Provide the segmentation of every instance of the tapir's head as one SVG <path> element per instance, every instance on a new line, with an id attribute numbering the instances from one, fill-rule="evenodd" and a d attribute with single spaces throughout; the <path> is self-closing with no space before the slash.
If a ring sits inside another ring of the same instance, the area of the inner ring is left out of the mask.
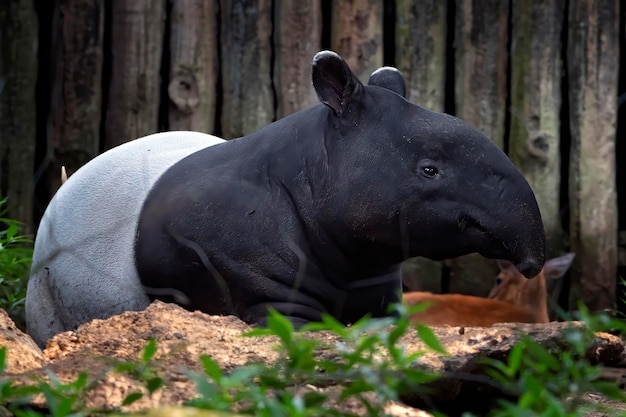
<path id="1" fill-rule="evenodd" d="M 320 100 L 328 107 L 324 135 L 331 148 L 327 150 L 331 165 L 341 167 L 332 172 L 335 188 L 340 190 L 333 199 L 333 210 L 342 210 L 347 216 L 347 231 L 366 248 L 368 244 L 398 260 L 417 255 L 440 260 L 478 251 L 484 257 L 510 260 L 527 278 L 537 275 L 544 264 L 545 238 L 542 221 L 535 197 L 528 183 L 506 155 L 495 144 L 476 129 L 453 116 L 429 111 L 405 101 L 405 83 L 401 73 L 393 68 L 384 67 L 373 73 L 367 86 L 363 85 L 339 56 L 332 52 L 324 51 L 315 55 L 312 72 L 313 84 Z"/>

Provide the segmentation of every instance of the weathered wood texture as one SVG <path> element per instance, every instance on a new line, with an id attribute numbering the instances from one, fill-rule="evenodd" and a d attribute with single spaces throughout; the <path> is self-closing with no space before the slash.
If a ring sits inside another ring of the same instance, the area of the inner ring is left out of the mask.
<path id="1" fill-rule="evenodd" d="M 407 82 L 407 97 L 409 101 L 432 110 L 440 112 L 444 111 L 447 38 L 447 2 L 434 0 L 396 0 L 395 55 L 396 66 L 403 74 Z"/>
<path id="2" fill-rule="evenodd" d="M 170 77 L 168 87 L 169 109 L 169 130 L 190 130 L 213 133 L 215 128 L 216 114 L 218 67 L 218 39 L 217 6 L 215 1 L 193 0 L 173 0 L 170 17 L 171 33 L 169 42 L 170 54 Z"/>
<path id="3" fill-rule="evenodd" d="M 350 0 L 348 1 L 333 1 L 331 13 L 331 48 L 346 60 L 352 70 L 362 82 L 366 82 L 373 71 L 383 65 L 383 41 L 382 36 L 383 14 L 383 2 L 378 0 Z"/>
<path id="4" fill-rule="evenodd" d="M 49 117 L 48 143 L 47 158 L 50 189 L 53 193 L 61 184 L 61 166 L 65 166 L 68 175 L 72 174 L 79 168 L 99 154 L 102 92 L 104 5 L 100 0 L 60 0 L 55 5 L 52 40 L 51 79 L 51 101 Z"/>
<path id="5" fill-rule="evenodd" d="M 321 48 L 322 19 L 321 12 L 321 1 L 308 2 L 297 0 L 281 0 L 275 4 L 274 25 L 274 39 L 275 57 L 273 65 L 274 83 L 276 89 L 277 119 L 319 102 L 312 86 L 310 63 L 313 57 Z"/>
<path id="6" fill-rule="evenodd" d="M 541 212 L 546 233 L 548 252 L 547 257 L 557 256 L 564 247 L 560 215 L 559 199 L 560 187 L 560 154 L 561 66 L 561 34 L 565 0 L 553 0 L 533 3 L 523 0 L 514 0 L 512 14 L 511 87 L 511 118 L 509 142 L 509 156 L 525 176 L 535 193 Z"/>
<path id="7" fill-rule="evenodd" d="M 444 112 L 447 35 L 447 2 L 432 0 L 396 0 L 395 53 L 396 66 L 403 74 L 407 83 L 407 98 L 412 102 L 434 111 Z M 415 257 L 405 261 L 402 266 L 403 286 L 415 291 L 441 292 L 442 263 L 421 257 Z"/>
<path id="8" fill-rule="evenodd" d="M 0 3 L 0 185 L 8 197 L 8 216 L 23 223 L 20 233 L 30 233 L 32 229 L 33 191 L 33 178 L 36 136 L 36 121 L 35 88 L 37 77 L 37 63 L 38 35 L 37 18 L 32 0 L 5 0 Z"/>
<path id="9" fill-rule="evenodd" d="M 472 0 L 459 0 L 456 5 L 455 56 L 455 91 L 456 115 L 479 129 L 499 146 L 504 149 L 506 99 L 508 20 L 509 3 L 498 0 L 487 0 L 483 2 L 476 2 Z M 455 259 L 451 263 L 450 292 L 458 292 L 482 296 L 487 294 L 493 282 L 490 278 L 497 274 L 498 270 L 494 262 L 488 261 L 475 253 Z"/>
<path id="10" fill-rule="evenodd" d="M 567 66 L 569 74 L 570 127 L 572 138 L 570 156 L 570 181 L 569 198 L 571 214 L 570 228 L 572 249 L 577 255 L 571 275 L 570 307 L 575 308 L 580 299 L 592 310 L 614 307 L 616 299 L 617 246 L 617 211 L 615 181 L 615 142 L 619 44 L 618 19 L 618 0 L 570 1 L 569 10 L 569 30 L 567 54 Z"/>
<path id="11" fill-rule="evenodd" d="M 478 128 L 502 148 L 504 148 L 506 101 L 508 18 L 508 2 L 497 0 L 486 0 L 482 3 L 471 0 L 458 0 L 456 11 L 455 52 L 455 83 L 456 115 Z"/>
<path id="12" fill-rule="evenodd" d="M 105 148 L 107 149 L 128 141 L 156 132 L 158 128 L 158 112 L 160 97 L 160 73 L 164 36 L 165 0 L 116 0 L 111 3 L 111 82 L 108 97 L 108 103 L 105 130 Z"/>
<path id="13" fill-rule="evenodd" d="M 271 0 L 227 0 L 221 3 L 221 52 L 223 95 L 222 118 L 222 133 L 225 138 L 230 139 L 254 132 L 274 120 L 275 116 L 271 72 L 272 47 L 271 43 L 272 27 Z"/>

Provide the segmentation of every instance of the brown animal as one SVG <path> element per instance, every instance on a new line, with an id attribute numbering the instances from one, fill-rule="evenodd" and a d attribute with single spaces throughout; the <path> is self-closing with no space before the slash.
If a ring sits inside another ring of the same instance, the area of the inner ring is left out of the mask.
<path id="1" fill-rule="evenodd" d="M 495 284 L 487 298 L 457 294 L 435 294 L 428 292 L 410 292 L 403 294 L 403 299 L 407 305 L 411 306 L 420 303 L 430 304 L 428 308 L 411 315 L 411 321 L 432 326 L 450 325 L 455 326 L 490 326 L 495 323 L 506 322 L 535 323 L 548 323 L 546 279 L 557 279 L 563 276 L 570 266 L 576 254 L 570 253 L 547 261 L 543 269 L 536 277 L 529 279 L 522 276 L 513 265 L 505 261 L 497 262 L 501 270 L 496 279 Z"/>

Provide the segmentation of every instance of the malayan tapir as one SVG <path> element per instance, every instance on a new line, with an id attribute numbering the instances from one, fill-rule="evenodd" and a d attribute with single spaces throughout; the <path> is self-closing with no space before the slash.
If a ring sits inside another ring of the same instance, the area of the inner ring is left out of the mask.
<path id="1" fill-rule="evenodd" d="M 229 141 L 194 132 L 167 132 L 135 140 L 104 153 L 74 173 L 53 198 L 39 225 L 26 301 L 27 329 L 40 346 L 57 333 L 93 319 L 145 308 L 155 297 L 213 314 L 235 314 L 249 323 L 264 324 L 269 306 L 287 316 L 296 326 L 319 319 L 324 311 L 349 324 L 366 314 L 380 316 L 388 314 L 388 304 L 399 300 L 401 285 L 400 262 L 418 255 L 440 260 L 477 251 L 487 257 L 511 260 L 526 277 L 536 276 L 544 265 L 545 239 L 540 213 L 531 188 L 506 155 L 489 139 L 460 119 L 416 106 L 404 99 L 405 83 L 400 71 L 385 66 L 374 73 L 366 86 L 360 82 L 340 56 L 327 50 L 317 53 L 312 64 L 312 83 L 321 102 L 277 121 L 252 134 Z"/>

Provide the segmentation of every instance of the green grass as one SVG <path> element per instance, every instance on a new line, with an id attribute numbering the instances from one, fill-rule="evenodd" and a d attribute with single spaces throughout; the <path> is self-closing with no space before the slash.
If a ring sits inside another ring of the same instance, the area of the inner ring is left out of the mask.
<path id="1" fill-rule="evenodd" d="M 19 222 L 6 217 L 6 198 L 0 198 L 0 308 L 4 309 L 14 321 L 19 328 L 25 329 L 24 314 L 24 303 L 29 272 L 32 258 L 33 248 L 32 240 L 27 237 L 18 234 Z"/>

